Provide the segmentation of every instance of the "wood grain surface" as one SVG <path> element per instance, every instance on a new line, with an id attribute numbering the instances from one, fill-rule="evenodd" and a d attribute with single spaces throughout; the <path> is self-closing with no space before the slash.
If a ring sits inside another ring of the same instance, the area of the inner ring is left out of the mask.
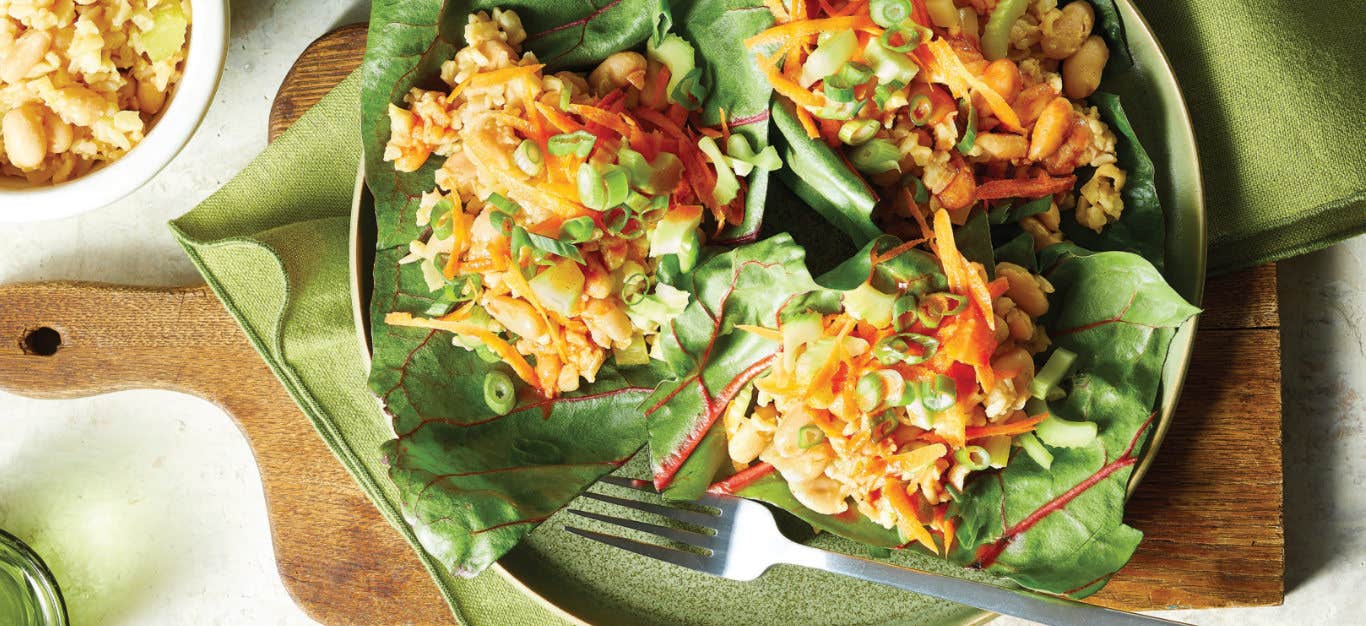
<path id="1" fill-rule="evenodd" d="M 0 388 L 35 397 L 75 397 L 131 388 L 175 389 L 213 400 L 233 415 L 250 442 L 262 472 L 278 564 L 287 589 L 308 615 L 326 624 L 449 624 L 450 615 L 418 561 L 349 478 L 207 288 L 156 290 L 76 283 L 0 285 Z M 1098 603 L 1135 609 L 1219 607 L 1276 604 L 1283 599 L 1284 550 L 1282 520 L 1280 356 L 1275 267 L 1267 265 L 1210 280 L 1193 362 L 1176 418 L 1153 467 L 1129 506 L 1128 521 L 1147 535 L 1136 556 L 1096 598 Z M 358 64 L 364 47 L 364 28 L 347 26 L 312 44 L 281 86 L 272 111 L 269 135 L 274 138 Z M 43 334 L 32 331 L 46 327 L 60 333 L 60 348 L 44 357 Z"/>

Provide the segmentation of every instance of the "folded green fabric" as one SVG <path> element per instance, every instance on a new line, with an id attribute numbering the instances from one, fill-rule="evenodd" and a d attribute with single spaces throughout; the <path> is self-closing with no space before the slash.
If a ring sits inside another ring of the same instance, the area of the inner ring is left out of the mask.
<path id="1" fill-rule="evenodd" d="M 386 518 L 417 551 L 462 624 L 563 624 L 492 571 L 471 580 L 456 579 L 434 566 L 398 512 L 398 497 L 376 451 L 391 435 L 389 424 L 366 386 L 366 374 L 358 357 L 351 315 L 348 273 L 348 228 L 355 169 L 360 159 L 358 74 L 353 73 L 239 175 L 193 211 L 172 223 L 172 229 L 197 267 L 334 452 Z M 1354 134 L 1366 117 L 1366 105 L 1354 91 L 1366 83 L 1366 47 L 1359 41 L 1366 0 L 1311 4 L 1306 0 L 1258 3 L 1205 0 L 1180 3 L 1138 0 L 1175 65 L 1194 118 L 1207 188 L 1212 272 L 1223 271 L 1309 252 L 1366 230 L 1366 144 Z"/>
<path id="2" fill-rule="evenodd" d="M 392 437 L 391 428 L 368 389 L 351 315 L 348 250 L 349 220 L 356 170 L 362 152 L 359 135 L 359 70 L 332 91 L 235 178 L 193 211 L 173 222 L 171 228 L 196 266 L 333 451 L 388 521 L 412 544 L 460 622 L 467 624 L 560 624 L 564 622 L 529 599 L 491 570 L 472 580 L 457 579 L 440 570 L 418 546 L 412 531 L 399 514 L 398 493 L 386 476 L 378 446 Z"/>
<path id="3" fill-rule="evenodd" d="M 1205 185 L 1211 274 L 1287 258 L 1319 249 L 1366 231 L 1366 143 L 1359 134 L 1366 117 L 1366 102 L 1359 93 L 1366 84 L 1366 47 L 1362 40 L 1366 1 L 1253 0 L 1134 0 L 1151 24 L 1176 72 L 1193 119 Z"/>

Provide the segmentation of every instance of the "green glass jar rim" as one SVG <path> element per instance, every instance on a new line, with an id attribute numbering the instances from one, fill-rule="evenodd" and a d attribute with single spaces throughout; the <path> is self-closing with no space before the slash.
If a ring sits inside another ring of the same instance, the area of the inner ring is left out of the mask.
<path id="1" fill-rule="evenodd" d="M 38 612 L 44 621 L 39 623 L 43 626 L 68 626 L 68 617 L 65 602 L 55 577 L 41 557 L 22 540 L 8 532 L 0 529 L 0 559 L 7 560 L 19 566 L 29 579 L 31 588 L 39 601 Z"/>

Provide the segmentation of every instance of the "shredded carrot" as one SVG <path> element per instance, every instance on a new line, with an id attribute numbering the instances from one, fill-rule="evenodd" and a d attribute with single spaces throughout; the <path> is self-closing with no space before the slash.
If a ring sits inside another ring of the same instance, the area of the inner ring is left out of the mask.
<path id="1" fill-rule="evenodd" d="M 578 123 L 559 109 L 538 101 L 535 105 L 536 109 L 554 126 L 562 133 L 571 133 L 584 128 Z"/>
<path id="2" fill-rule="evenodd" d="M 472 75 L 463 83 L 475 88 L 489 86 L 495 84 L 508 82 L 522 76 L 539 72 L 545 66 L 539 63 L 534 65 L 516 66 L 508 67 Z"/>
<path id="3" fill-rule="evenodd" d="M 1008 130 L 1017 131 L 1022 130 L 1019 117 L 1003 97 L 969 70 L 953 50 L 949 43 L 942 39 L 935 39 L 925 44 L 932 56 L 935 65 L 933 69 L 938 80 L 948 85 L 956 98 L 966 97 L 972 93 L 982 96 L 995 116 Z"/>
<path id="4" fill-rule="evenodd" d="M 770 28 L 745 40 L 745 46 L 752 49 L 757 47 L 781 43 L 792 38 L 806 38 L 815 36 L 823 32 L 838 32 L 844 30 L 854 30 L 873 23 L 867 15 L 860 15 L 799 21 L 795 21 Z"/>
<path id="5" fill-rule="evenodd" d="M 809 138 L 814 139 L 818 139 L 821 137 L 820 132 L 811 113 L 803 107 L 796 107 L 796 113 L 799 120 L 806 132 Z"/>
<path id="6" fill-rule="evenodd" d="M 823 97 L 816 94 L 802 87 L 798 83 L 779 72 L 776 66 L 776 58 L 769 58 L 758 54 L 758 65 L 775 91 L 801 106 L 806 106 L 818 108 L 824 105 Z"/>
<path id="7" fill-rule="evenodd" d="M 463 211 L 458 211 L 452 217 L 452 231 L 454 239 L 453 249 L 444 268 L 443 273 L 447 279 L 452 279 L 459 273 L 460 259 L 469 243 L 469 236 L 470 226 L 469 219 Z"/>
<path id="8" fill-rule="evenodd" d="M 652 124 L 657 128 L 665 133 L 681 142 L 691 143 L 688 139 L 682 128 L 671 119 L 660 112 L 642 107 L 634 110 L 636 116 Z"/>
<path id="9" fill-rule="evenodd" d="M 623 121 L 621 115 L 601 108 L 580 104 L 572 104 L 568 107 L 570 112 L 574 113 L 586 120 L 607 128 L 623 136 L 628 136 L 629 128 Z"/>
<path id="10" fill-rule="evenodd" d="M 727 113 L 724 108 L 720 108 L 719 113 L 722 138 L 724 142 L 723 146 L 728 147 L 731 134 L 731 131 L 729 126 Z"/>
<path id="11" fill-rule="evenodd" d="M 915 507 L 907 491 L 906 485 L 895 478 L 888 477 L 884 479 L 883 492 L 895 511 L 903 518 L 898 521 L 898 527 L 911 539 L 919 543 L 936 554 L 940 553 L 931 535 L 927 532 L 915 511 Z"/>
<path id="12" fill-rule="evenodd" d="M 868 0 L 857 0 L 847 4 L 846 6 L 837 11 L 832 14 L 834 16 L 844 16 L 853 15 L 864 10 L 868 4 Z"/>
<path id="13" fill-rule="evenodd" d="M 934 523 L 943 535 L 943 544 L 946 552 L 950 551 L 955 538 L 956 528 L 954 518 L 948 515 L 949 504 L 943 504 L 935 508 L 934 519 Z"/>
<path id="14" fill-rule="evenodd" d="M 1032 431 L 1046 418 L 1048 414 L 1041 414 L 1025 419 L 1007 423 L 976 427 L 970 427 L 966 429 L 966 439 L 973 440 L 996 436 L 1013 436 Z"/>
<path id="15" fill-rule="evenodd" d="M 531 135 L 531 124 L 528 120 L 505 113 L 501 112 L 493 114 L 503 123 L 519 131 L 524 135 Z"/>
<path id="16" fill-rule="evenodd" d="M 475 306 L 477 306 L 476 301 L 471 300 L 447 314 L 436 319 L 443 321 L 459 321 L 468 317 L 472 312 Z"/>
<path id="17" fill-rule="evenodd" d="M 912 18 L 920 25 L 928 28 L 932 26 L 928 10 L 924 0 L 912 0 L 913 11 Z"/>
<path id="18" fill-rule="evenodd" d="M 975 191 L 974 196 L 976 200 L 993 200 L 1009 198 L 1038 198 L 1068 191 L 1074 187 L 1076 182 L 1076 176 L 1060 177 L 1056 178 L 1041 174 L 1032 179 L 1005 179 L 991 180 L 980 183 Z"/>
<path id="19" fill-rule="evenodd" d="M 750 325 L 736 325 L 735 328 L 762 338 L 779 342 L 783 341 L 783 336 L 780 331 L 763 327 Z"/>
<path id="20" fill-rule="evenodd" d="M 808 18 L 805 0 L 791 0 L 791 13 L 793 21 L 809 19 Z"/>
<path id="21" fill-rule="evenodd" d="M 515 350 L 512 345 L 491 331 L 471 324 L 422 318 L 415 318 L 412 314 L 404 312 L 392 312 L 385 316 L 385 323 L 394 326 L 425 328 L 444 331 L 459 335 L 472 337 L 482 342 L 507 363 L 529 385 L 541 389 L 540 381 L 534 370 L 524 357 Z"/>
<path id="22" fill-rule="evenodd" d="M 969 295 L 981 311 L 989 329 L 994 330 L 995 324 L 990 291 L 986 285 L 984 268 L 978 263 L 968 262 L 957 249 L 954 239 L 951 220 L 948 212 L 941 209 L 935 215 L 935 233 L 936 249 L 943 265 L 951 288 L 957 293 Z"/>

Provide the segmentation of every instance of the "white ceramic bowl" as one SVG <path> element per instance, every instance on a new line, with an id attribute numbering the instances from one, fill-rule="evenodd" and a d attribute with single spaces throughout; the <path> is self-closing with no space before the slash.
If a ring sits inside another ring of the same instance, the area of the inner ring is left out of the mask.
<path id="1" fill-rule="evenodd" d="M 225 62 L 228 46 L 228 0 L 191 0 L 192 20 L 183 76 L 170 95 L 167 106 L 144 139 L 120 159 L 78 178 L 55 185 L 27 186 L 25 182 L 0 177 L 0 222 L 30 222 L 65 218 L 108 205 L 128 195 L 150 180 L 170 162 L 188 142 L 202 121 L 213 99 Z"/>

